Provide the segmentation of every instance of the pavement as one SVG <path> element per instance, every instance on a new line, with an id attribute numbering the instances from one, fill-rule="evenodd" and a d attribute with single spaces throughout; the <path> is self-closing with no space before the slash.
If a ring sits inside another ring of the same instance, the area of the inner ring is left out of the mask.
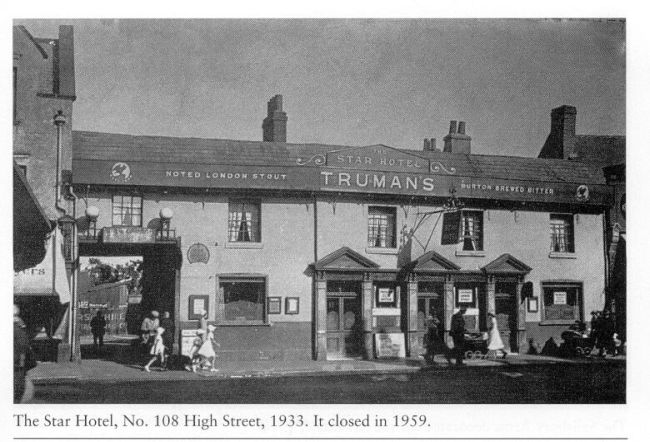
<path id="1" fill-rule="evenodd" d="M 120 363 L 101 359 L 86 359 L 81 362 L 69 362 L 65 363 L 45 362 L 40 363 L 28 373 L 28 379 L 35 385 L 61 384 L 72 381 L 111 382 L 137 382 L 151 380 L 167 380 L 171 381 L 204 380 L 208 378 L 244 378 L 290 376 L 323 376 L 353 374 L 405 374 L 428 370 L 458 369 L 455 365 L 447 363 L 444 358 L 436 356 L 435 363 L 427 366 L 422 358 L 411 358 L 395 360 L 359 360 L 355 359 L 322 361 L 302 360 L 280 361 L 265 360 L 245 361 L 216 361 L 217 373 L 202 369 L 195 373 L 182 370 L 172 370 L 162 371 L 155 366 L 151 372 L 143 372 L 143 364 Z M 537 355 L 511 354 L 505 359 L 470 359 L 465 361 L 466 368 L 500 367 L 545 364 L 570 364 L 625 363 L 625 356 L 602 358 L 575 358 L 569 359 Z"/>

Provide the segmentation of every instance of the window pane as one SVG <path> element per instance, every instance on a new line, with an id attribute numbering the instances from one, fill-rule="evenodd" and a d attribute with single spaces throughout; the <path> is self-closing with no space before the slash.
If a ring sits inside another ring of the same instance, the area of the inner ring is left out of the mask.
<path id="1" fill-rule="evenodd" d="M 560 215 L 552 214 L 550 218 L 551 250 L 552 252 L 573 253 L 574 251 L 573 224 L 573 215 Z"/>
<path id="2" fill-rule="evenodd" d="M 137 196 L 135 197 L 127 195 L 113 195 L 113 203 L 112 207 L 113 221 L 113 225 L 126 226 L 142 226 L 142 198 Z"/>
<path id="3" fill-rule="evenodd" d="M 573 286 L 554 286 L 543 288 L 544 300 L 544 319 L 549 320 L 576 320 L 580 319 L 580 288 Z"/>
<path id="4" fill-rule="evenodd" d="M 260 207 L 259 203 L 243 202 L 234 201 L 229 203 L 228 234 L 228 240 L 231 242 L 261 242 L 260 225 L 261 227 L 260 216 Z"/>
<path id="5" fill-rule="evenodd" d="M 368 222 L 368 247 L 396 248 L 396 208 L 374 207 L 369 207 Z"/>
<path id="6" fill-rule="evenodd" d="M 224 311 L 225 319 L 229 321 L 264 321 L 265 291 L 265 283 L 261 281 L 231 282 L 225 281 L 220 283 L 222 289 L 224 298 Z"/>
<path id="7" fill-rule="evenodd" d="M 463 247 L 463 250 L 468 251 L 483 251 L 483 230 L 482 221 L 483 213 L 478 211 L 462 211 L 461 231 L 461 235 Z"/>

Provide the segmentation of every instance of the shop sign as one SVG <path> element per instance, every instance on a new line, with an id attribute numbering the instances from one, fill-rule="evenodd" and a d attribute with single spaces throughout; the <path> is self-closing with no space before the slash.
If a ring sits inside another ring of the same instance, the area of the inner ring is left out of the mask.
<path id="1" fill-rule="evenodd" d="M 187 254 L 187 259 L 190 264 L 195 263 L 203 263 L 208 264 L 210 257 L 209 249 L 204 244 L 200 243 L 195 243 L 189 247 Z"/>
<path id="2" fill-rule="evenodd" d="M 405 358 L 405 341 L 403 333 L 377 333 L 375 336 L 375 340 L 376 356 L 379 358 Z"/>

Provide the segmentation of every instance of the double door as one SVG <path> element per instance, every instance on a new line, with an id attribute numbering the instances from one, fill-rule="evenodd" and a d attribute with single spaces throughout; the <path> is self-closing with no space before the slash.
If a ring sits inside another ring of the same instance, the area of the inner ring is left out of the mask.
<path id="1" fill-rule="evenodd" d="M 363 334 L 361 316 L 361 288 L 359 284 L 348 285 L 345 290 L 331 291 L 329 286 L 326 300 L 327 308 L 327 359 L 337 359 L 356 358 L 362 356 L 363 344 Z"/>

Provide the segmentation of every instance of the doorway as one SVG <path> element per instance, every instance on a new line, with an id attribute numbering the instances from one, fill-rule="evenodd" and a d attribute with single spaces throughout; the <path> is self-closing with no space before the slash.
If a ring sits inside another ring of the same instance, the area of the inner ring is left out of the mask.
<path id="1" fill-rule="evenodd" d="M 497 282 L 495 287 L 496 291 L 495 296 L 495 312 L 498 328 L 501 334 L 502 339 L 507 351 L 517 351 L 517 310 L 516 297 L 517 283 Z"/>
<path id="2" fill-rule="evenodd" d="M 140 328 L 143 318 L 153 310 L 158 311 L 160 321 L 166 311 L 176 323 L 178 315 L 177 303 L 180 273 L 180 264 L 178 247 L 174 244 L 141 244 L 88 242 L 80 242 L 80 260 L 87 261 L 100 262 L 104 275 L 98 279 L 90 266 L 88 273 L 80 272 L 79 285 L 79 314 L 77 318 L 77 333 L 82 359 L 103 359 L 127 364 L 142 363 L 143 349 L 141 345 Z M 98 311 L 103 311 L 106 321 L 106 330 L 103 347 L 94 345 L 90 322 Z M 174 341 L 178 342 L 178 337 L 174 335 Z"/>
<path id="3" fill-rule="evenodd" d="M 338 359 L 357 358 L 361 357 L 363 348 L 363 337 L 361 317 L 361 282 L 355 281 L 327 281 L 327 359 Z"/>

